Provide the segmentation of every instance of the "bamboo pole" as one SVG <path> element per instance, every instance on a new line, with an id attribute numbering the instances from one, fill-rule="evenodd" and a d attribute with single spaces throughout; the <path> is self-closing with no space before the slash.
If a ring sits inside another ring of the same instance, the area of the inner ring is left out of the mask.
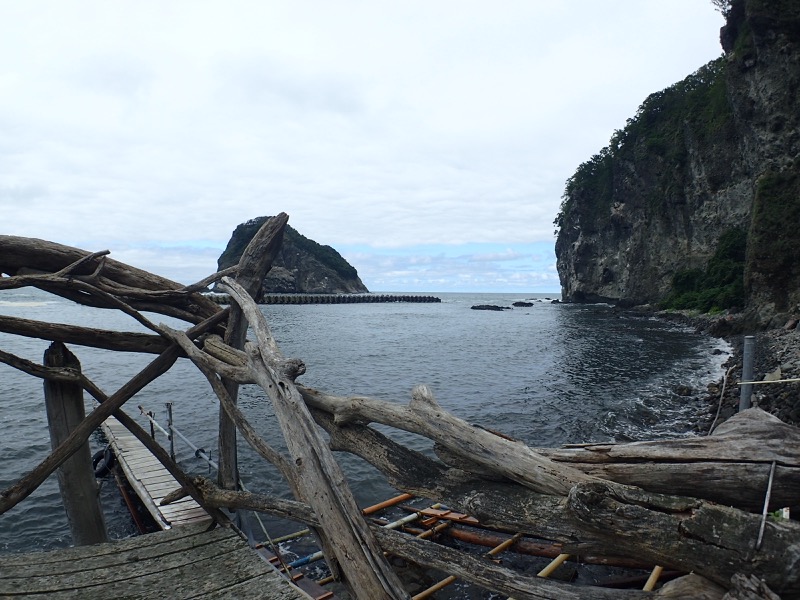
<path id="1" fill-rule="evenodd" d="M 537 576 L 545 578 L 549 577 L 559 566 L 565 562 L 570 555 L 565 553 L 560 554 L 554 559 L 543 569 L 537 574 Z"/>
<path id="2" fill-rule="evenodd" d="M 384 509 L 414 498 L 412 494 L 404 493 L 379 503 L 362 509 L 362 515 L 369 515 Z"/>
<path id="3" fill-rule="evenodd" d="M 655 566 L 652 571 L 648 579 L 643 588 L 643 591 L 653 591 L 657 582 L 663 571 L 663 567 L 659 566 Z"/>

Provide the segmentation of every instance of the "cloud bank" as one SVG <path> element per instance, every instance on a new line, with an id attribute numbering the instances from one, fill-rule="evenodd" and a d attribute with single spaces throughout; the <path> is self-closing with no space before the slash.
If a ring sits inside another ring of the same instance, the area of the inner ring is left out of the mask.
<path id="1" fill-rule="evenodd" d="M 336 248 L 356 267 L 368 288 L 383 291 L 557 291 L 552 226 L 565 182 L 579 164 L 598 151 L 650 93 L 673 84 L 720 54 L 718 31 L 723 21 L 710 2 L 680 0 L 667 4 L 646 0 L 546 2 L 416 1 L 385 3 L 299 1 L 289 2 L 61 2 L 0 2 L 0 218 L 5 233 L 43 238 L 92 250 L 110 248 L 114 257 L 187 283 L 210 274 L 235 225 L 254 217 L 287 211 L 292 225 L 306 236 Z"/>

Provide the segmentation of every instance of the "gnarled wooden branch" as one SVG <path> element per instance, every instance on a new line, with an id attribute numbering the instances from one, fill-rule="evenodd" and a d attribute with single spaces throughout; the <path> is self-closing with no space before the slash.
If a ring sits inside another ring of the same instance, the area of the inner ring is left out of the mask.
<path id="1" fill-rule="evenodd" d="M 754 549 L 761 522 L 759 516 L 732 508 L 692 498 L 655 494 L 606 482 L 575 485 L 569 496 L 567 508 L 582 527 L 606 538 L 608 544 L 626 548 L 634 548 L 640 558 L 651 560 L 656 564 L 696 572 L 721 585 L 728 585 L 734 575 L 742 573 L 763 579 L 772 590 L 787 598 L 800 598 L 800 524 L 786 520 L 769 521 L 760 550 Z"/>
<path id="2" fill-rule="evenodd" d="M 565 553 L 631 557 L 683 571 L 693 571 L 727 588 L 734 573 L 741 572 L 764 579 L 771 588 L 789 597 L 800 597 L 797 587 L 800 552 L 800 524 L 788 521 L 769 521 L 762 550 L 756 553 L 754 547 L 760 524 L 758 515 L 694 498 L 654 494 L 632 487 L 604 481 L 581 483 L 573 487 L 567 499 L 536 493 L 509 481 L 487 481 L 442 464 L 405 448 L 373 429 L 358 423 L 336 424 L 328 413 L 315 409 L 314 417 L 330 434 L 332 448 L 357 454 L 381 470 L 395 487 L 413 494 L 434 499 L 476 517 L 485 525 L 561 542 Z"/>
<path id="3" fill-rule="evenodd" d="M 375 422 L 422 435 L 448 448 L 451 452 L 482 465 L 538 492 L 564 496 L 575 483 L 594 480 L 593 477 L 563 464 L 557 464 L 535 452 L 523 443 L 512 441 L 494 434 L 485 429 L 473 426 L 444 410 L 437 404 L 428 386 L 416 386 L 412 392 L 412 399 L 408 407 L 364 397 L 340 398 L 308 388 L 298 387 L 304 399 L 309 405 L 332 414 L 337 423 L 358 422 Z"/>
<path id="4" fill-rule="evenodd" d="M 209 506 L 239 510 L 247 510 L 265 513 L 278 517 L 300 522 L 313 527 L 319 527 L 321 523 L 309 505 L 301 502 L 282 499 L 268 494 L 229 490 L 218 487 L 209 479 L 202 477 L 196 477 L 192 480 L 202 496 L 204 504 Z M 161 504 L 167 504 L 180 498 L 176 495 L 173 499 L 171 494 L 163 499 Z"/>
<path id="5" fill-rule="evenodd" d="M 295 467 L 296 477 L 290 482 L 299 500 L 308 503 L 325 526 L 324 530 L 318 530 L 327 556 L 335 559 L 341 566 L 348 583 L 358 598 L 371 599 L 407 598 L 407 594 L 385 558 L 362 516 L 347 485 L 345 477 L 318 430 L 294 382 L 286 374 L 286 364 L 272 338 L 263 315 L 252 299 L 239 284 L 227 278 L 223 280 L 232 298 L 241 308 L 257 337 L 258 346 L 251 348 L 251 370 L 254 377 L 269 397 Z"/>
<path id="6" fill-rule="evenodd" d="M 169 343 L 160 336 L 135 332 L 123 332 L 70 325 L 58 324 L 0 315 L 0 332 L 40 339 L 124 352 L 136 352 L 160 354 L 168 347 Z"/>
<path id="7" fill-rule="evenodd" d="M 69 282 L 85 282 L 100 290 L 126 301 L 137 310 L 166 314 L 195 324 L 222 310 L 214 302 L 198 293 L 190 292 L 180 284 L 107 257 L 107 251 L 91 253 L 80 249 L 38 239 L 4 235 L 0 235 L 0 273 L 7 273 L 10 277 L 0 279 L 0 289 L 11 289 L 31 285 L 85 305 L 106 308 L 118 308 L 104 298 L 88 295 L 70 286 Z"/>
<path id="8" fill-rule="evenodd" d="M 260 437 L 247 419 L 230 397 L 226 388 L 215 372 L 227 375 L 229 379 L 244 383 L 255 383 L 249 369 L 242 367 L 235 367 L 211 357 L 196 348 L 185 334 L 162 325 L 164 329 L 184 350 L 208 381 L 220 402 L 223 409 L 251 447 L 261 456 L 276 467 L 287 480 L 294 481 L 296 474 L 293 468 L 283 455 L 276 451 Z"/>
<path id="9" fill-rule="evenodd" d="M 256 233 L 243 252 L 237 267 L 236 279 L 244 288 L 249 296 L 256 297 L 260 295 L 264 278 L 269 271 L 281 245 L 288 218 L 287 213 L 280 213 L 266 221 Z M 225 411 L 219 413 L 219 463 L 218 478 L 221 485 L 228 489 L 236 489 L 238 481 L 238 460 L 236 450 L 236 427 Z M 230 318 L 224 334 L 224 343 L 237 350 L 241 350 L 244 346 L 247 333 L 247 323 L 243 317 L 240 306 L 234 303 L 230 308 Z M 231 400 L 235 405 L 238 395 L 238 385 L 236 381 L 223 378 L 223 384 Z M 335 564 L 330 567 L 336 572 Z"/>

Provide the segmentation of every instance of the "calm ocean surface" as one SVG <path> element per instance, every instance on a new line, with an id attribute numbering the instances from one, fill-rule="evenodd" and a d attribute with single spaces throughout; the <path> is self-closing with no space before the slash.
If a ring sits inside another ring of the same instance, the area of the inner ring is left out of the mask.
<path id="1" fill-rule="evenodd" d="M 618 315 L 608 306 L 553 304 L 542 295 L 500 294 L 435 294 L 443 299 L 441 304 L 379 304 L 267 306 L 261 307 L 285 356 L 304 359 L 308 372 L 297 381 L 337 395 L 359 394 L 405 404 L 414 385 L 428 383 L 442 406 L 463 419 L 504 432 L 534 446 L 554 446 L 566 443 L 689 435 L 701 403 L 674 393 L 676 385 L 688 385 L 698 390 L 720 377 L 728 348 L 725 343 L 655 319 Z M 0 447 L 0 487 L 7 488 L 49 454 L 49 443 L 41 382 L 0 363 L 2 440 Z M 165 425 L 165 401 L 173 402 L 177 429 L 216 458 L 217 402 L 207 383 L 187 360 L 182 360 L 168 373 L 125 404 L 125 411 L 147 426 L 137 407 L 141 405 Z M 0 517 L 0 553 L 70 546 L 69 530 L 60 501 L 56 477 L 52 476 L 37 492 Z M 82 307 L 37 290 L 0 291 L 0 314 L 39 320 L 132 331 L 143 329 L 130 318 L 113 312 Z M 70 346 L 83 364 L 83 371 L 109 395 L 155 357 Z M 358 502 L 362 507 L 395 494 L 372 467 L 353 457 L 341 459 Z M 284 446 L 268 402 L 258 388 L 246 385 L 240 392 L 240 405 L 267 441 L 280 449 Z M 248 489 L 290 497 L 276 473 L 243 444 L 240 451 L 241 476 Z M 100 492 L 111 537 L 135 535 L 133 523 L 112 480 L 106 480 Z M 47 342 L 0 334 L 0 349 L 40 363 Z M 176 443 L 179 461 L 190 473 L 208 473 L 208 468 L 179 439 Z M 535 300 L 534 306 L 499 312 L 469 310 L 475 303 L 509 306 L 516 300 Z M 432 444 L 417 436 L 396 431 L 392 436 L 415 449 L 426 451 Z M 297 525 L 266 521 L 272 537 L 298 529 Z M 93 451 L 104 446 L 99 431 L 92 438 Z M 155 315 L 155 322 L 180 323 Z"/>

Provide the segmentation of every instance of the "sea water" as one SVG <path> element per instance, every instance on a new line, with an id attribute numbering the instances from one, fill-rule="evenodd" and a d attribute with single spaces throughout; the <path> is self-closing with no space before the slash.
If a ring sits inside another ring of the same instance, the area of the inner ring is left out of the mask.
<path id="1" fill-rule="evenodd" d="M 427 383 L 442 407 L 466 421 L 497 430 L 537 448 L 593 441 L 620 441 L 694 435 L 693 427 L 705 405 L 697 399 L 708 382 L 720 379 L 728 347 L 722 342 L 668 322 L 619 312 L 608 306 L 553 303 L 554 294 L 435 294 L 443 302 L 309 305 L 266 305 L 261 308 L 284 355 L 303 359 L 308 370 L 298 382 L 338 396 L 363 395 L 390 402 L 408 403 L 413 386 Z M 46 457 L 50 449 L 41 381 L 0 363 L 1 488 L 6 489 Z M 123 410 L 149 428 L 139 410 L 152 411 L 163 426 L 166 422 L 165 402 L 172 402 L 176 428 L 216 459 L 218 404 L 208 384 L 188 360 L 180 359 L 172 369 L 127 402 Z M 0 553 L 63 547 L 72 543 L 54 475 L 37 491 L 0 517 Z M 81 306 L 29 288 L 0 292 L 0 314 L 30 319 L 128 331 L 144 331 L 144 327 L 119 312 Z M 69 345 L 82 363 L 83 371 L 109 396 L 156 357 Z M 396 493 L 376 470 L 357 457 L 338 455 L 358 503 L 364 507 Z M 264 439 L 280 451 L 286 448 L 267 399 L 257 386 L 247 385 L 240 389 L 239 405 Z M 289 492 L 278 474 L 240 440 L 240 472 L 247 488 L 289 498 Z M 101 488 L 101 499 L 111 537 L 127 537 L 137 532 L 112 479 Z M 0 349 L 40 363 L 48 342 L 0 333 Z M 177 461 L 190 473 L 214 476 L 191 448 L 176 440 Z M 392 437 L 417 450 L 429 453 L 432 442 L 418 435 L 392 430 Z M 265 524 L 273 538 L 299 527 L 267 518 Z M 470 310 L 481 303 L 509 307 L 502 311 Z M 693 387 L 696 394 L 687 398 L 675 392 L 678 385 Z M 104 446 L 99 430 L 91 438 L 93 452 Z M 188 327 L 161 315 L 149 315 L 153 321 Z M 509 308 L 519 299 L 532 302 L 534 306 Z M 87 395 L 87 412 L 94 405 Z"/>

